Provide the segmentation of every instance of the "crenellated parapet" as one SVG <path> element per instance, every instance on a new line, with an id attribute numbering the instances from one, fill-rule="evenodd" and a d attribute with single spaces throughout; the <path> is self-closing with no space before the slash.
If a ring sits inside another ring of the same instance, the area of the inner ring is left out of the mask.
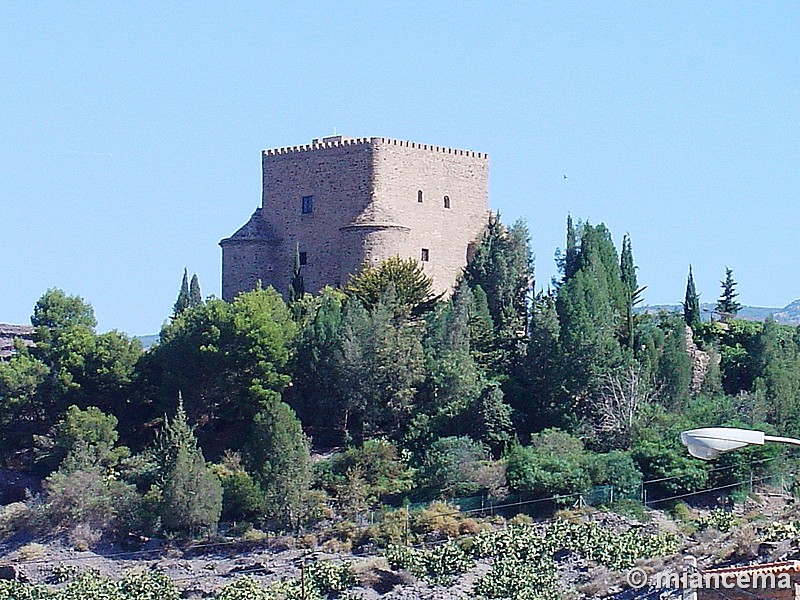
<path id="1" fill-rule="evenodd" d="M 431 278 L 438 293 L 450 291 L 464 268 L 469 252 L 485 226 L 488 213 L 488 157 L 486 153 L 384 137 L 351 137 L 339 135 L 315 139 L 309 144 L 262 150 L 262 203 L 248 222 L 233 235 L 220 242 L 223 252 L 223 298 L 228 299 L 260 282 L 285 293 L 294 274 L 295 259 L 300 263 L 306 290 L 313 293 L 327 285 L 342 285 L 365 264 L 374 264 L 393 256 L 417 259 Z"/>
<path id="2" fill-rule="evenodd" d="M 334 136 L 324 138 L 314 139 L 311 144 L 291 146 L 262 150 L 262 156 L 276 156 L 307 153 L 323 149 L 371 145 L 376 143 L 456 156 L 463 156 L 488 160 L 488 154 L 486 153 L 440 146 L 390 138 L 378 137 L 372 137 L 352 138 L 344 136 Z"/>

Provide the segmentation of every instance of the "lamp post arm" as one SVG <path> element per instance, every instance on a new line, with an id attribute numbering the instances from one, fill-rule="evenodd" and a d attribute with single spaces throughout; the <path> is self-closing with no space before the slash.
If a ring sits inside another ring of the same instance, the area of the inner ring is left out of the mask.
<path id="1" fill-rule="evenodd" d="M 769 436 L 765 435 L 763 440 L 768 441 L 781 443 L 800 446 L 800 439 L 788 438 L 787 437 Z"/>

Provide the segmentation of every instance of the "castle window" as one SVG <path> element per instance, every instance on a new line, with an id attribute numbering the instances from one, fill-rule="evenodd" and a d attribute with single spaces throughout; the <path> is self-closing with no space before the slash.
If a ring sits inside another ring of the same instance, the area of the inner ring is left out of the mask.
<path id="1" fill-rule="evenodd" d="M 421 253 L 421 262 L 429 262 L 430 258 L 430 253 L 429 249 L 425 248 L 422 248 Z"/>
<path id="2" fill-rule="evenodd" d="M 311 214 L 313 211 L 313 196 L 309 195 L 309 196 L 302 196 L 301 213 L 304 214 Z"/>
<path id="3" fill-rule="evenodd" d="M 299 252 L 299 264 L 304 267 L 307 263 L 307 252 Z"/>
<path id="4" fill-rule="evenodd" d="M 444 199 L 444 208 L 449 209 L 450 207 L 450 197 L 447 195 L 445 195 L 443 201 Z"/>
<path id="5" fill-rule="evenodd" d="M 423 192 L 422 190 L 418 190 L 417 197 L 417 201 L 420 203 L 424 202 L 423 201 Z"/>

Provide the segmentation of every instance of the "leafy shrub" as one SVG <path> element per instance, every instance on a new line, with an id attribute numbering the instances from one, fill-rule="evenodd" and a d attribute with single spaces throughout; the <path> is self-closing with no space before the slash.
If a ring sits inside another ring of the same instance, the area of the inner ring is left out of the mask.
<path id="1" fill-rule="evenodd" d="M 785 523 L 786 522 L 775 521 L 768 526 L 763 535 L 764 541 L 773 541 L 792 540 L 797 538 L 800 533 L 800 522 L 796 521 Z"/>
<path id="2" fill-rule="evenodd" d="M 245 521 L 253 523 L 258 523 L 265 511 L 265 504 L 264 495 L 257 483 L 242 465 L 238 454 L 227 454 L 221 464 L 212 466 L 212 470 L 219 477 L 222 484 L 223 491 L 221 519 L 226 522 Z"/>
<path id="3" fill-rule="evenodd" d="M 426 508 L 412 514 L 411 523 L 411 530 L 414 534 L 423 535 L 435 532 L 444 537 L 456 537 L 459 533 L 459 522 L 456 517 L 460 507 L 442 502 L 434 502 Z"/>
<path id="4" fill-rule="evenodd" d="M 146 600 L 179 600 L 180 594 L 171 579 L 165 573 L 151 572 L 144 572 L 130 571 L 125 576 L 118 584 L 119 589 L 122 596 L 127 599 Z"/>
<path id="5" fill-rule="evenodd" d="M 0 599 L 5 600 L 49 600 L 52 596 L 45 588 L 31 584 L 14 581 L 0 580 Z"/>
<path id="6" fill-rule="evenodd" d="M 481 489 L 481 476 L 483 467 L 488 458 L 488 449 L 481 443 L 473 440 L 465 436 L 460 437 L 446 437 L 436 440 L 427 451 L 424 463 L 423 476 L 427 485 L 441 492 L 442 496 L 449 497 L 465 496 L 477 494 Z"/>
<path id="7" fill-rule="evenodd" d="M 586 462 L 592 481 L 596 485 L 613 485 L 618 496 L 629 496 L 638 495 L 642 485 L 642 473 L 628 452 L 613 451 L 605 454 L 593 454 L 588 456 Z"/>
<path id="8" fill-rule="evenodd" d="M 45 482 L 46 498 L 41 511 L 51 527 L 67 527 L 76 532 L 76 537 L 85 541 L 88 548 L 104 533 L 117 535 L 131 531 L 140 531 L 139 515 L 141 510 L 141 502 L 134 486 L 114 479 L 98 465 L 75 468 L 71 461 L 75 455 L 70 454 L 57 471 L 49 476 Z"/>
<path id="9" fill-rule="evenodd" d="M 738 522 L 738 520 L 734 514 L 728 511 L 721 509 L 717 509 L 708 514 L 698 519 L 698 528 L 703 529 L 712 528 L 724 533 L 726 533 L 732 530 Z"/>
<path id="10" fill-rule="evenodd" d="M 564 497 L 564 502 L 574 501 L 574 495 L 588 492 L 591 486 L 591 480 L 580 455 L 556 453 L 547 448 L 525 447 L 515 444 L 508 453 L 506 475 L 511 490 L 539 498 Z"/>
<path id="11" fill-rule="evenodd" d="M 453 540 L 435 547 L 431 550 L 425 550 L 402 546 L 390 546 L 385 552 L 385 556 L 390 567 L 395 570 L 404 569 L 418 577 L 426 579 L 434 584 L 443 585 L 449 582 L 453 577 L 464 573 L 474 566 L 474 560 L 468 555 Z"/>
<path id="12" fill-rule="evenodd" d="M 351 448 L 342 453 L 332 456 L 330 468 L 332 472 L 343 479 L 348 472 L 357 472 L 363 477 L 367 487 L 367 501 L 373 503 L 390 496 L 410 490 L 413 486 L 413 472 L 408 465 L 406 457 L 400 455 L 395 445 L 384 439 L 373 439 L 364 442 L 363 446 L 359 448 Z"/>
<path id="13" fill-rule="evenodd" d="M 256 580 L 248 576 L 244 576 L 237 579 L 232 583 L 219 590 L 214 596 L 214 600 L 274 600 L 276 596 L 262 587 Z"/>
<path id="14" fill-rule="evenodd" d="M 355 584 L 355 580 L 350 563 L 336 563 L 328 561 L 318 561 L 308 566 L 306 570 L 307 581 L 320 592 L 324 594 L 337 593 L 342 592 L 350 588 Z"/>

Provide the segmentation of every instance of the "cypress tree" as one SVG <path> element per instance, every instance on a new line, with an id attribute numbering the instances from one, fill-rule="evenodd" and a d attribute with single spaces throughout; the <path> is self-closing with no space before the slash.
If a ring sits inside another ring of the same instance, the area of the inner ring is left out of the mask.
<path id="1" fill-rule="evenodd" d="M 173 318 L 176 317 L 190 306 L 190 295 L 189 286 L 188 271 L 185 267 L 181 287 L 176 301 L 173 308 Z"/>
<path id="2" fill-rule="evenodd" d="M 636 272 L 636 268 L 633 257 L 631 240 L 629 234 L 626 234 L 623 239 L 623 243 L 620 258 L 620 277 L 627 295 L 627 301 L 625 307 L 625 321 L 624 336 L 627 347 L 632 348 L 634 343 L 634 326 L 633 309 L 636 304 L 641 301 L 640 295 L 643 290 L 638 288 Z"/>
<path id="3" fill-rule="evenodd" d="M 567 220 L 566 251 L 564 259 L 563 276 L 564 282 L 574 275 L 577 269 L 577 259 L 578 255 L 577 234 L 571 216 L 568 215 Z"/>
<path id="4" fill-rule="evenodd" d="M 737 284 L 732 275 L 732 269 L 726 267 L 726 275 L 724 280 L 720 282 L 722 287 L 722 292 L 715 309 L 722 315 L 723 320 L 735 317 L 742 306 L 735 299 L 739 294 L 734 290 Z"/>
<path id="5" fill-rule="evenodd" d="M 533 283 L 533 269 L 526 225 L 521 220 L 508 229 L 500 222 L 498 215 L 491 215 L 486 229 L 472 259 L 465 269 L 464 277 L 478 299 L 478 287 L 485 295 L 494 328 L 493 351 L 495 358 L 492 370 L 499 374 L 506 373 L 519 356 L 521 346 L 519 342 L 527 332 L 528 316 L 528 295 Z"/>
<path id="6" fill-rule="evenodd" d="M 208 469 L 191 427 L 189 426 L 182 402 L 180 402 L 174 419 L 167 421 L 157 448 L 158 463 L 162 474 L 160 483 L 162 492 L 161 511 L 162 524 L 167 531 L 192 535 L 200 533 L 210 534 L 216 530 L 222 507 L 222 487 L 218 478 Z"/>
<path id="7" fill-rule="evenodd" d="M 259 399 L 263 408 L 255 417 L 245 456 L 248 468 L 264 493 L 267 517 L 275 522 L 298 527 L 305 514 L 307 494 L 311 484 L 312 470 L 308 441 L 302 431 L 300 423 L 291 408 L 285 403 L 261 392 L 257 387 L 252 389 Z"/>
<path id="8" fill-rule="evenodd" d="M 638 288 L 636 272 L 633 256 L 630 235 L 626 234 L 623 238 L 622 248 L 620 258 L 620 275 L 623 283 L 631 296 L 635 294 Z"/>
<path id="9" fill-rule="evenodd" d="M 289 293 L 289 300 L 290 304 L 298 301 L 302 299 L 305 293 L 304 280 L 301 269 L 301 265 L 299 248 L 299 244 L 297 244 L 294 260 L 293 275 L 291 282 Z"/>
<path id="10" fill-rule="evenodd" d="M 684 317 L 685 322 L 696 332 L 701 324 L 701 312 L 699 300 L 699 294 L 697 294 L 693 277 L 692 267 L 690 264 L 685 297 L 683 305 Z"/>
<path id="11" fill-rule="evenodd" d="M 188 306 L 193 307 L 202 306 L 204 302 L 203 302 L 199 280 L 197 274 L 193 274 L 190 284 L 189 289 L 189 295 Z"/>

